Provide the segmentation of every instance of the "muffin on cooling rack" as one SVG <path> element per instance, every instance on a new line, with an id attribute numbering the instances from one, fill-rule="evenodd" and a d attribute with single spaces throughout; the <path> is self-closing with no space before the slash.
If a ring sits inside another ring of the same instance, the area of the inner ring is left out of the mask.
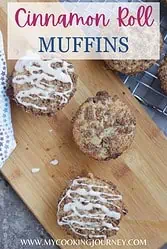
<path id="1" fill-rule="evenodd" d="M 161 65 L 159 69 L 159 74 L 160 84 L 162 89 L 167 96 L 167 57 L 166 57 Z"/>
<path id="2" fill-rule="evenodd" d="M 105 63 L 108 69 L 130 75 L 136 74 L 142 72 L 146 70 L 155 64 L 157 62 L 154 60 L 105 60 Z M 163 38 L 161 34 L 160 45 L 160 49 L 162 52 L 163 46 Z"/>
<path id="3" fill-rule="evenodd" d="M 59 200 L 57 214 L 57 221 L 58 225 L 62 227 L 67 233 L 71 235 L 75 238 L 84 239 L 105 239 L 116 234 L 119 229 L 119 224 L 123 216 L 127 214 L 127 210 L 122 200 L 122 196 L 113 183 L 96 178 L 91 174 L 89 174 L 88 177 L 79 177 L 73 180 L 68 187 L 61 196 Z"/>
<path id="4" fill-rule="evenodd" d="M 70 100 L 75 93 L 76 89 L 77 78 L 73 68 L 72 64 L 63 60 L 53 57 L 49 59 L 41 58 L 37 55 L 33 55 L 33 58 L 25 57 L 17 61 L 13 74 L 11 82 L 12 94 L 12 99 L 27 112 L 31 112 L 37 115 L 46 115 L 51 116 L 56 114 L 58 110 L 62 109 Z"/>
<path id="5" fill-rule="evenodd" d="M 128 149 L 134 139 L 135 134 L 136 120 L 133 114 L 126 104 L 121 101 L 117 96 L 110 96 L 107 92 L 103 91 L 97 93 L 95 97 L 91 97 L 86 100 L 79 108 L 73 120 L 73 136 L 76 143 L 79 147 L 81 151 L 93 158 L 101 161 L 105 160 L 114 159 L 121 155 L 124 151 Z"/>
<path id="6" fill-rule="evenodd" d="M 144 71 L 151 67 L 151 66 L 155 64 L 156 61 L 154 60 L 106 60 L 105 63 L 109 69 L 120 72 L 126 74 L 130 74 L 130 75 L 139 73 L 140 72 Z"/>

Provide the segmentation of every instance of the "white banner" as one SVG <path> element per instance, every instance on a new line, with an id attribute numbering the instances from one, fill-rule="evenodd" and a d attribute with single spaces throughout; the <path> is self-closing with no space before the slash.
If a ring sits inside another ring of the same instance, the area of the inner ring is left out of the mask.
<path id="1" fill-rule="evenodd" d="M 142 59 L 147 60 L 151 59 L 158 60 L 160 56 L 159 3 L 99 3 L 95 2 L 89 3 L 83 3 L 80 2 L 76 3 L 8 3 L 8 59 L 18 59 L 26 54 L 30 50 L 36 53 L 49 54 L 55 54 L 64 59 L 119 59 Z"/>

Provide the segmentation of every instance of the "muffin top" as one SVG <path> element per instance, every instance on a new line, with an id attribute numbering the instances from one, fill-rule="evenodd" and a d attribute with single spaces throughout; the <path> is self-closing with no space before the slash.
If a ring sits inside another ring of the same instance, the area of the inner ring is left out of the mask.
<path id="1" fill-rule="evenodd" d="M 134 116 L 128 106 L 124 103 L 116 96 L 111 97 L 107 92 L 98 92 L 95 97 L 88 98 L 85 103 L 81 105 L 74 118 L 73 125 L 73 136 L 75 141 L 81 150 L 82 151 L 95 159 L 100 160 L 105 160 L 114 159 L 121 155 L 131 144 L 134 138 L 135 133 L 136 121 Z"/>
<path id="2" fill-rule="evenodd" d="M 144 71 L 148 69 L 156 63 L 156 60 L 105 60 L 105 63 L 108 68 L 115 71 L 130 75 L 136 74 Z M 160 33 L 160 49 L 161 53 L 163 51 L 164 43 L 162 35 Z"/>
<path id="3" fill-rule="evenodd" d="M 153 60 L 106 60 L 105 62 L 108 68 L 113 70 L 116 71 L 126 74 L 136 74 L 140 72 L 144 71 L 151 67 L 157 61 Z"/>
<path id="4" fill-rule="evenodd" d="M 42 58 L 38 55 L 34 55 L 33 58 L 25 57 L 17 61 L 13 75 L 12 81 L 13 95 L 13 99 L 27 111 L 31 111 L 36 114 L 45 114 L 54 115 L 58 110 L 63 108 L 67 104 L 74 93 L 76 89 L 76 77 L 73 66 L 69 63 L 60 59 L 54 57 L 49 59 Z"/>
<path id="5" fill-rule="evenodd" d="M 88 239 L 104 239 L 117 233 L 119 229 L 119 224 L 122 217 L 127 211 L 122 200 L 122 196 L 118 190 L 117 190 L 115 185 L 110 182 L 104 181 L 98 178 L 94 178 L 92 174 L 89 174 L 88 177 L 79 177 L 73 180 L 68 188 L 64 192 L 60 199 L 58 204 L 57 219 L 58 224 L 61 226 L 70 234 L 75 238 Z"/>

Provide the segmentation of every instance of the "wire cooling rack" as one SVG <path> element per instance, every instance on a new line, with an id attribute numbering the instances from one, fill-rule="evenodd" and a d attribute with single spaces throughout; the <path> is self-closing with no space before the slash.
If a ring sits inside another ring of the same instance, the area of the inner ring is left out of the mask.
<path id="1" fill-rule="evenodd" d="M 161 60 L 146 71 L 142 73 L 140 73 L 134 76 L 129 76 L 121 74 L 119 74 L 123 82 L 130 90 L 135 97 L 143 104 L 159 112 L 165 116 L 167 117 L 167 97 L 162 91 L 160 87 L 160 82 L 157 75 L 158 73 L 159 66 L 164 56 L 167 55 L 167 9 L 166 7 L 162 5 L 161 8 L 161 32 L 163 36 L 164 40 L 164 49 L 161 56 Z"/>
<path id="2" fill-rule="evenodd" d="M 167 96 L 163 92 L 160 87 L 160 82 L 158 78 L 158 71 L 161 61 L 166 54 L 167 56 L 167 8 L 161 2 L 161 32 L 163 36 L 164 42 L 164 49 L 161 56 L 161 60 L 155 64 L 150 68 L 146 71 L 138 74 L 134 76 L 129 76 L 119 73 L 119 75 L 125 85 L 129 88 L 132 93 L 144 106 L 149 107 L 147 110 L 152 118 L 157 124 L 165 133 L 167 136 L 167 125 L 165 128 L 164 118 L 166 121 L 167 115 Z M 145 2 L 149 2 L 149 0 L 60 0 L 62 2 L 88 2 L 88 6 L 90 2 Z M 153 113 L 150 113 L 150 109 L 154 111 Z M 150 0 L 152 2 L 157 0 Z"/>

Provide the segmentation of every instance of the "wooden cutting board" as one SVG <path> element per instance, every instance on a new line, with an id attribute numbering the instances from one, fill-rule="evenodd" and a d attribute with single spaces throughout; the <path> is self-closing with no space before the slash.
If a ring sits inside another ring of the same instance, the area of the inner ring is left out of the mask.
<path id="1" fill-rule="evenodd" d="M 2 172 L 11 185 L 35 215 L 52 237 L 57 239 L 70 238 L 56 225 L 56 208 L 58 198 L 65 187 L 70 180 L 79 175 L 84 177 L 90 171 L 96 176 L 113 181 L 124 195 L 124 199 L 130 213 L 123 219 L 119 233 L 113 239 L 147 239 L 147 246 L 137 246 L 141 248 L 156 249 L 163 245 L 167 239 L 167 141 L 165 137 L 150 119 L 141 106 L 131 95 L 129 92 L 112 71 L 106 70 L 102 61 L 75 61 L 74 65 L 79 76 L 77 93 L 69 105 L 59 112 L 55 118 L 40 117 L 38 118 L 24 112 L 14 105 L 12 107 L 12 116 L 15 134 L 17 142 L 17 148 L 7 162 Z M 117 94 L 132 110 L 135 114 L 137 119 L 137 132 L 135 140 L 131 148 L 122 156 L 118 159 L 103 163 L 90 159 L 79 150 L 73 141 L 71 120 L 78 107 L 89 96 L 95 95 L 96 92 L 104 89 L 113 94 Z M 6 16 L 4 6 L 0 13 L 0 25 L 3 32 L 6 46 Z M 14 65 L 14 61 L 8 61 L 9 75 L 12 71 Z M 50 160 L 57 159 L 60 164 L 54 167 L 50 165 Z M 39 174 L 32 174 L 31 169 L 35 167 L 42 169 Z M 125 248 L 125 246 L 121 246 L 118 248 Z"/>

